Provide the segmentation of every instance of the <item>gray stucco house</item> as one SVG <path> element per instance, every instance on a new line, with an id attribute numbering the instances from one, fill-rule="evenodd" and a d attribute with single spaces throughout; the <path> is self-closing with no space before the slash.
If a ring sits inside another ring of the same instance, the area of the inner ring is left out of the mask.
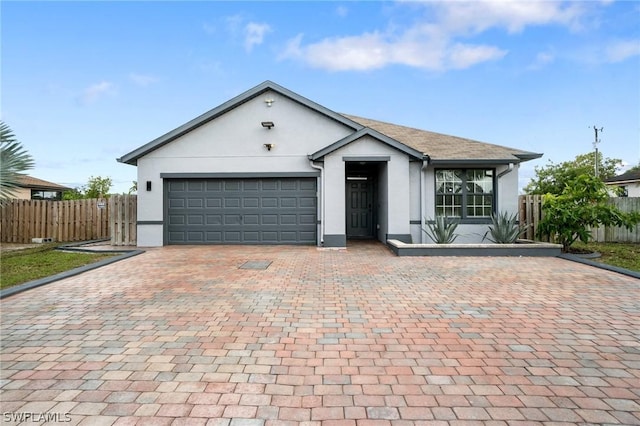
<path id="1" fill-rule="evenodd" d="M 429 242 L 421 229 L 421 223 L 438 215 L 456 216 L 461 219 L 458 242 L 479 242 L 486 230 L 492 211 L 517 212 L 519 163 L 538 158 L 540 154 L 338 113 L 331 110 L 270 81 L 266 81 L 160 137 L 119 158 L 120 162 L 137 166 L 138 180 L 138 246 L 158 246 L 176 244 L 305 244 L 329 247 L 345 247 L 349 239 L 370 238 L 385 241 L 392 238 L 407 242 Z"/>

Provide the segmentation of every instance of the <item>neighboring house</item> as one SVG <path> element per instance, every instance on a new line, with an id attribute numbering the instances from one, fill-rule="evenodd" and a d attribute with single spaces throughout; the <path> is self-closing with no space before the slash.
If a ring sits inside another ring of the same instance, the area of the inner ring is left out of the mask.
<path id="1" fill-rule="evenodd" d="M 64 191 L 72 189 L 61 185 L 26 175 L 21 175 L 19 181 L 19 186 L 14 192 L 15 198 L 20 199 L 47 200 L 62 200 L 62 195 Z"/>
<path id="2" fill-rule="evenodd" d="M 614 186 L 622 188 L 620 196 L 627 197 L 640 197 L 640 170 L 630 170 L 620 175 L 605 180 L 605 183 L 610 186 Z"/>
<path id="3" fill-rule="evenodd" d="M 138 205 L 137 240 L 139 246 L 158 246 L 174 244 L 305 244 L 345 248 L 348 240 L 357 238 L 396 239 L 406 242 L 429 242 L 421 229 L 425 220 L 442 214 L 461 218 L 458 242 L 480 242 L 487 229 L 491 213 L 500 211 L 517 212 L 519 163 L 543 156 L 535 153 L 337 113 L 270 81 L 266 81 L 162 136 L 121 157 L 117 161 L 138 166 Z"/>

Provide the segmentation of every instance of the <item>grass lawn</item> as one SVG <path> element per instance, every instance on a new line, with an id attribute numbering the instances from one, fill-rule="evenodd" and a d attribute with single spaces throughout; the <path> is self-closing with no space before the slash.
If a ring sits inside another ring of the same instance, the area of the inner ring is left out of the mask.
<path id="1" fill-rule="evenodd" d="M 580 249 L 584 249 L 601 253 L 602 257 L 590 260 L 604 263 L 610 265 L 620 267 L 634 271 L 640 272 L 640 244 L 628 243 L 598 243 L 592 242 L 585 244 L 581 242 L 572 244 L 572 248 Z"/>
<path id="2" fill-rule="evenodd" d="M 38 247 L 19 250 L 4 251 L 1 255 L 0 266 L 0 288 L 4 289 L 19 284 L 53 275 L 95 262 L 113 256 L 113 253 L 94 253 L 65 252 L 54 249 L 61 244 L 53 244 L 45 244 Z"/>

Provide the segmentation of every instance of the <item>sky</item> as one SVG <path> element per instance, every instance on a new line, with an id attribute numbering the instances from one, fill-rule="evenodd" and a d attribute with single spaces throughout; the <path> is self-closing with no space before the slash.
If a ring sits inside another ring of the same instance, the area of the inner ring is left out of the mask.
<path id="1" fill-rule="evenodd" d="M 594 149 L 595 128 L 601 129 L 598 147 L 605 157 L 622 159 L 626 168 L 640 163 L 640 2 L 634 1 L 396 1 L 249 2 L 187 1 L 41 2 L 4 0 L 0 4 L 1 36 L 0 116 L 36 161 L 29 175 L 71 187 L 85 186 L 90 177 L 111 177 L 114 193 L 128 192 L 136 178 L 136 167 L 116 162 L 120 157 L 268 79 L 334 111 L 545 154 L 542 158 L 520 165 L 520 188 L 535 175 L 534 167 L 571 160 Z"/>

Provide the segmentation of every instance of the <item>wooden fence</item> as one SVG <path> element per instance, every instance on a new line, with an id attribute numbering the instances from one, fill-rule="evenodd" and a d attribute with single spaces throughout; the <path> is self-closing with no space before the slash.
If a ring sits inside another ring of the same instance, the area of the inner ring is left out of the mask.
<path id="1" fill-rule="evenodd" d="M 92 199 L 59 201 L 37 200 L 8 200 L 0 209 L 0 241 L 8 243 L 31 243 L 33 238 L 51 238 L 56 241 L 65 242 L 75 242 L 111 238 L 111 245 L 136 245 L 136 195 L 114 195 L 108 199 Z"/>
<path id="2" fill-rule="evenodd" d="M 111 244 L 117 246 L 135 246 L 137 241 L 137 195 L 114 195 L 109 198 L 109 208 L 110 212 L 109 219 L 109 224 Z"/>
<path id="3" fill-rule="evenodd" d="M 542 196 L 538 195 L 521 195 L 519 198 L 519 219 L 521 224 L 528 225 L 523 238 L 540 240 L 536 235 L 539 223 L 543 216 L 542 207 Z M 600 227 L 591 231 L 593 240 L 597 242 L 629 242 L 640 243 L 640 224 L 630 231 L 623 227 Z M 624 212 L 640 211 L 640 197 L 611 197 L 608 202 Z"/>

